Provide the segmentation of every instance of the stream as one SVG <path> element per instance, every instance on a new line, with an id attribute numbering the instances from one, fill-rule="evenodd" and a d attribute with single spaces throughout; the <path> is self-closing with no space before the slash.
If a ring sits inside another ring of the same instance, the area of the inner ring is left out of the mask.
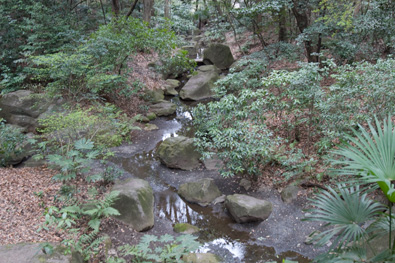
<path id="1" fill-rule="evenodd" d="M 299 221 L 303 216 L 302 208 L 305 204 L 305 200 L 290 204 L 283 204 L 277 190 L 264 188 L 254 192 L 248 192 L 249 195 L 259 198 L 263 198 L 273 203 L 273 211 L 270 217 L 263 222 L 259 223 L 236 224 L 227 213 L 222 203 L 206 207 L 186 202 L 177 195 L 177 189 L 181 183 L 194 181 L 204 178 L 213 178 L 219 188 L 224 194 L 247 193 L 238 183 L 239 178 L 222 178 L 216 170 L 209 170 L 203 167 L 192 171 L 186 171 L 166 168 L 155 156 L 155 149 L 158 143 L 169 137 L 181 135 L 193 137 L 191 109 L 196 103 L 179 101 L 178 97 L 168 98 L 178 106 L 175 116 L 169 117 L 160 117 L 150 123 L 159 126 L 159 130 L 139 132 L 133 143 L 114 148 L 115 156 L 111 161 L 127 172 L 125 177 L 137 177 L 148 181 L 153 189 L 155 198 L 155 226 L 146 234 L 162 235 L 168 233 L 174 235 L 173 228 L 174 223 L 187 223 L 200 227 L 199 240 L 202 245 L 198 252 L 210 252 L 218 255 L 226 262 L 262 262 L 271 261 L 280 262 L 284 259 L 293 260 L 300 262 L 310 262 L 309 257 L 314 257 L 318 251 L 313 246 L 308 246 L 303 243 L 307 235 L 311 233 L 315 226 L 311 224 Z"/>

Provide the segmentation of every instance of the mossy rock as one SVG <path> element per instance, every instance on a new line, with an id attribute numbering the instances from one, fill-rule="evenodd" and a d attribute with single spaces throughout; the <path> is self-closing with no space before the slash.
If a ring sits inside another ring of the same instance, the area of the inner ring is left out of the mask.
<path id="1" fill-rule="evenodd" d="M 174 231 L 178 233 L 188 234 L 192 234 L 200 231 L 201 230 L 197 227 L 187 223 L 178 223 L 174 225 Z"/>
<path id="2" fill-rule="evenodd" d="M 215 184 L 213 179 L 209 178 L 205 178 L 198 181 L 186 183 L 181 185 L 178 190 L 178 194 L 190 202 L 196 203 L 202 206 L 206 206 L 212 203 L 219 197 L 223 194 L 221 192 Z"/>
<path id="3" fill-rule="evenodd" d="M 119 211 L 120 215 L 114 217 L 131 226 L 137 231 L 144 231 L 149 229 L 154 226 L 154 200 L 153 191 L 148 182 L 144 180 L 140 179 L 130 179 L 123 181 L 117 181 L 112 189 L 115 190 L 120 191 L 119 198 L 114 203 L 113 207 Z"/>
<path id="4" fill-rule="evenodd" d="M 159 145 L 157 149 L 157 154 L 161 162 L 170 168 L 176 168 L 184 170 L 191 170 L 199 167 L 201 155 L 196 149 L 193 143 L 193 139 L 182 136 L 168 138 Z"/>
<path id="5" fill-rule="evenodd" d="M 145 91 L 146 97 L 145 95 L 146 100 L 152 103 L 156 103 L 161 102 L 164 98 L 164 91 L 161 89 L 157 89 L 153 90 L 147 90 Z"/>
<path id="6" fill-rule="evenodd" d="M 182 260 L 187 263 L 216 263 L 223 262 L 220 257 L 214 254 L 210 253 L 191 253 L 187 255 L 184 255 L 182 259 Z"/>
<path id="7" fill-rule="evenodd" d="M 155 120 L 157 117 L 157 115 L 153 112 L 148 112 L 146 116 L 149 121 Z"/>

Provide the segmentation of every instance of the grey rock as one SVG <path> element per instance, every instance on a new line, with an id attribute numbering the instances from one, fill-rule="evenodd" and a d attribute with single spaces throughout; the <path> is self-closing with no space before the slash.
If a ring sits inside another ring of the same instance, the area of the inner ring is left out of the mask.
<path id="1" fill-rule="evenodd" d="M 221 196 L 222 194 L 218 188 L 215 184 L 213 179 L 209 178 L 205 178 L 198 181 L 186 183 L 181 185 L 178 190 L 178 194 L 188 201 L 194 203 L 196 203 L 202 206 L 206 206 L 214 202 L 217 198 Z"/>
<path id="2" fill-rule="evenodd" d="M 283 202 L 287 203 L 291 203 L 293 200 L 297 199 L 299 191 L 301 190 L 298 186 L 294 186 L 290 185 L 291 186 L 288 186 L 281 191 L 281 197 L 283 201 Z"/>
<path id="3" fill-rule="evenodd" d="M 183 46 L 182 49 L 186 50 L 188 53 L 188 57 L 191 59 L 195 59 L 197 54 L 197 49 L 195 45 L 189 45 L 187 46 Z"/>
<path id="4" fill-rule="evenodd" d="M 50 100 L 42 94 L 35 94 L 30 91 L 26 90 L 20 90 L 3 95 L 0 101 L 0 108 L 2 109 L 0 112 L 0 118 L 4 118 L 9 124 L 14 124 L 23 127 L 27 131 L 33 132 L 37 125 L 36 119 L 43 113 L 47 111 L 52 101 Z"/>
<path id="5" fill-rule="evenodd" d="M 210 98 L 215 94 L 212 90 L 215 81 L 218 80 L 220 72 L 218 68 L 212 65 L 207 66 L 202 66 L 198 68 L 198 74 L 191 77 L 185 85 L 180 92 L 180 97 L 183 99 L 196 100 L 200 100 Z"/>
<path id="6" fill-rule="evenodd" d="M 196 149 L 193 143 L 193 139 L 182 136 L 168 138 L 162 142 L 158 147 L 156 152 L 161 162 L 170 168 L 176 168 L 184 170 L 191 170 L 199 167 L 201 155 Z"/>
<path id="7" fill-rule="evenodd" d="M 240 186 L 244 187 L 246 191 L 247 190 L 248 191 L 251 187 L 251 181 L 247 179 L 243 178 L 242 180 L 241 178 L 239 185 L 240 183 Z"/>
<path id="8" fill-rule="evenodd" d="M 147 131 L 157 130 L 159 129 L 157 125 L 148 123 L 149 124 L 145 124 L 144 130 Z"/>
<path id="9" fill-rule="evenodd" d="M 220 203 L 224 203 L 226 199 L 226 195 L 222 195 L 218 197 L 212 202 L 214 205 Z"/>
<path id="10" fill-rule="evenodd" d="M 247 195 L 237 194 L 232 195 L 228 195 L 226 199 L 225 204 L 228 210 L 234 219 L 238 223 L 245 223 L 249 222 L 262 221 L 268 218 L 272 211 L 272 205 L 269 201 L 258 199 Z"/>
<path id="11" fill-rule="evenodd" d="M 44 244 L 40 243 L 22 243 L 18 244 L 0 246 L 0 262 L 5 263 L 56 263 L 83 263 L 84 261 L 82 257 L 79 253 L 74 252 L 70 255 L 64 255 L 64 248 L 60 246 L 54 245 L 53 253 L 49 255 L 44 253 L 42 247 L 43 249 Z"/>
<path id="12" fill-rule="evenodd" d="M 230 67 L 234 61 L 234 59 L 230 49 L 229 46 L 223 44 L 215 43 L 217 44 L 212 44 L 207 48 L 204 50 L 203 55 L 203 62 L 206 64 L 212 64 L 216 66 L 221 69 L 226 69 Z"/>
<path id="13" fill-rule="evenodd" d="M 214 254 L 210 253 L 191 253 L 187 255 L 184 255 L 182 259 L 182 260 L 187 263 L 218 263 L 223 262 L 220 257 Z"/>
<path id="14" fill-rule="evenodd" d="M 146 100 L 152 103 L 156 103 L 161 102 L 164 98 L 164 91 L 161 89 L 157 89 L 153 90 L 146 90 L 145 92 L 147 96 L 146 95 Z"/>
<path id="15" fill-rule="evenodd" d="M 175 79 L 168 79 L 166 80 L 165 91 L 165 95 L 169 95 L 176 96 L 178 95 L 178 93 L 175 89 L 179 87 L 181 82 Z"/>
<path id="16" fill-rule="evenodd" d="M 149 229 L 154 226 L 154 216 L 153 212 L 154 208 L 154 200 L 153 191 L 148 182 L 144 180 L 140 179 L 130 179 L 123 181 L 117 181 L 114 186 L 112 190 L 120 191 L 119 199 L 115 201 L 113 207 L 118 210 L 121 215 L 114 217 L 130 225 L 137 231 L 144 231 Z"/>
<path id="17" fill-rule="evenodd" d="M 161 101 L 161 102 L 154 104 L 150 106 L 150 112 L 152 112 L 156 114 L 156 116 L 168 116 L 174 114 L 176 111 L 177 106 L 173 103 L 166 101 Z"/>

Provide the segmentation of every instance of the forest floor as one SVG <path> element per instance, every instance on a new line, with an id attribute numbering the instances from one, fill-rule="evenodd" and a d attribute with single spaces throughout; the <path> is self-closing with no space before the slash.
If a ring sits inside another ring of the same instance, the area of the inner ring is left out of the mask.
<path id="1" fill-rule="evenodd" d="M 0 245 L 21 243 L 22 242 L 61 242 L 62 236 L 58 231 L 37 231 L 39 227 L 45 220 L 43 216 L 46 207 L 53 206 L 57 202 L 53 199 L 58 193 L 61 187 L 62 183 L 53 181 L 52 178 L 56 172 L 46 168 L 0 168 Z"/>

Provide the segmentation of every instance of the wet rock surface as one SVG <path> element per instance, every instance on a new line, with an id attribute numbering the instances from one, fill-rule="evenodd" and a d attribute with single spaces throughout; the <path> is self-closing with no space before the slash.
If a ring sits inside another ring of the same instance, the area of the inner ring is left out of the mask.
<path id="1" fill-rule="evenodd" d="M 159 145 L 157 150 L 157 154 L 159 158 L 163 164 L 170 168 L 176 168 L 184 170 L 192 170 L 199 167 L 200 163 L 200 159 L 201 155 L 197 151 L 193 143 L 193 139 L 182 136 L 175 137 L 171 137 L 166 139 Z"/>

